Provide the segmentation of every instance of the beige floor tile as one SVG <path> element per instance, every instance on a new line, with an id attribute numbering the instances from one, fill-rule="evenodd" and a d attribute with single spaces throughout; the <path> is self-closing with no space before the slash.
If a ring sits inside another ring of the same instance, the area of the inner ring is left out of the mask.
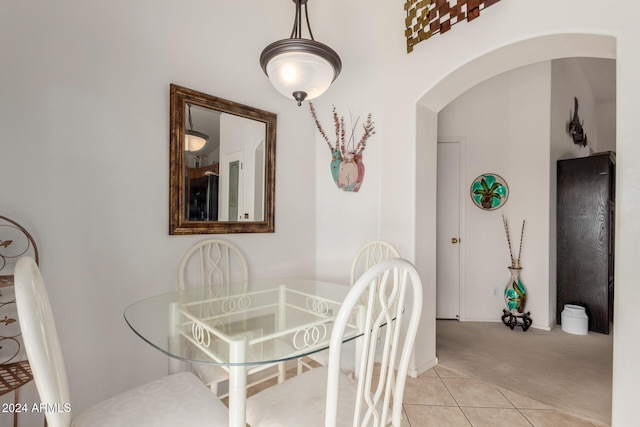
<path id="1" fill-rule="evenodd" d="M 579 427 L 584 426 L 593 427 L 592 423 L 582 419 L 575 417 L 554 409 L 541 410 L 533 409 L 523 409 L 519 411 L 532 423 L 534 427 L 556 427 L 560 426 L 565 427 Z"/>
<path id="2" fill-rule="evenodd" d="M 403 417 L 401 423 L 401 427 L 412 427 L 410 423 L 409 424 L 408 416 L 406 412 L 406 410 L 403 406 Z"/>
<path id="3" fill-rule="evenodd" d="M 409 422 L 412 427 L 472 427 L 466 418 L 462 411 L 459 407 L 437 406 L 411 405 L 406 405 L 405 408 Z"/>
<path id="4" fill-rule="evenodd" d="M 531 423 L 516 409 L 490 408 L 479 408 L 461 407 L 462 410 L 473 427 L 531 427 Z"/>
<path id="5" fill-rule="evenodd" d="M 499 391 L 517 408 L 522 409 L 555 409 L 548 405 L 534 400 L 528 397 L 510 390 L 505 389 L 498 387 Z"/>
<path id="6" fill-rule="evenodd" d="M 436 368 L 434 367 L 425 372 L 420 375 L 420 377 L 424 376 L 433 377 L 438 377 L 438 375 L 436 371 Z"/>
<path id="7" fill-rule="evenodd" d="M 598 421 L 591 420 L 593 424 L 594 427 L 611 427 L 611 424 L 605 423 Z"/>
<path id="8" fill-rule="evenodd" d="M 433 368 L 441 378 L 449 377 L 456 378 L 468 378 L 469 376 L 448 368 L 441 365 L 437 365 L 437 366 Z"/>
<path id="9" fill-rule="evenodd" d="M 416 379 L 411 378 L 407 378 L 405 388 L 403 402 L 405 404 L 411 404 L 457 406 L 456 402 L 441 379 L 437 377 L 429 377 L 421 376 Z"/>
<path id="10" fill-rule="evenodd" d="M 596 423 L 592 423 L 557 410 L 549 406 L 533 400 L 522 394 L 488 384 L 473 378 L 466 377 L 454 371 L 437 365 L 417 378 L 407 378 L 404 396 L 404 416 L 400 427 L 498 427 L 502 426 L 517 427 L 577 427 L 584 426 L 608 427 Z M 246 394 L 251 395 L 277 382 L 275 378 L 270 381 L 253 387 Z M 287 379 L 296 375 L 296 368 L 287 371 Z"/>
<path id="11" fill-rule="evenodd" d="M 459 406 L 478 407 L 509 408 L 514 408 L 513 404 L 510 403 L 499 390 L 495 387 L 471 378 L 443 378 L 442 380 Z"/>

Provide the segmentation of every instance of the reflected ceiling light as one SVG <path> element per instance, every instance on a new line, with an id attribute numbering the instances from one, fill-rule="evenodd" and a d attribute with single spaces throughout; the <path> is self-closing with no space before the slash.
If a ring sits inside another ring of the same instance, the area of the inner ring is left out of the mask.
<path id="1" fill-rule="evenodd" d="M 310 27 L 307 8 L 307 0 L 293 0 L 296 5 L 295 20 L 290 38 L 277 41 L 270 44 L 263 51 L 260 58 L 260 63 L 264 72 L 269 78 L 272 84 L 282 95 L 295 98 L 299 106 L 306 99 L 312 99 L 324 93 L 340 73 L 342 65 L 339 55 L 332 48 L 314 40 Z M 301 11 L 303 4 L 307 28 L 310 39 L 302 39 L 302 15 Z"/>
<path id="2" fill-rule="evenodd" d="M 202 149 L 206 144 L 209 138 L 209 136 L 203 133 L 193 130 L 193 126 L 191 114 L 191 104 L 187 104 L 188 110 L 188 116 L 189 128 L 185 132 L 185 151 L 190 152 L 198 151 Z"/>

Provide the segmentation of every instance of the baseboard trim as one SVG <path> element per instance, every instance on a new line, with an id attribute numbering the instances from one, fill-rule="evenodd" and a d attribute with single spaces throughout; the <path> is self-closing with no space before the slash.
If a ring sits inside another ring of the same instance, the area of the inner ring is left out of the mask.
<path id="1" fill-rule="evenodd" d="M 438 359 L 439 358 L 435 357 L 415 369 L 409 369 L 408 371 L 408 375 L 413 378 L 417 378 L 420 375 L 436 366 L 438 363 Z"/>
<path id="2" fill-rule="evenodd" d="M 465 322 L 486 322 L 497 323 L 501 323 L 503 322 L 499 319 L 491 318 L 468 318 L 465 320 L 460 320 L 458 321 Z M 547 331 L 551 331 L 552 330 L 554 326 L 545 325 L 533 323 L 530 327 L 536 329 Z"/>

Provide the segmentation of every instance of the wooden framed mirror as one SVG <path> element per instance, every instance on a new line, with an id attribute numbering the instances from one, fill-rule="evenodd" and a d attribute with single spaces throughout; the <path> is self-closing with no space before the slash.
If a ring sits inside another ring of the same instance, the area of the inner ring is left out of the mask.
<path id="1" fill-rule="evenodd" d="M 170 235 L 193 234 L 266 233 L 275 231 L 275 154 L 277 118 L 275 114 L 176 85 L 170 84 L 170 197 L 169 230 Z"/>

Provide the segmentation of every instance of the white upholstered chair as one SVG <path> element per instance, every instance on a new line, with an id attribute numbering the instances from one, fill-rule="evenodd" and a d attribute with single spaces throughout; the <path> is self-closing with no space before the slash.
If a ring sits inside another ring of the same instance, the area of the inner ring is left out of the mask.
<path id="1" fill-rule="evenodd" d="M 202 288 L 203 292 L 202 297 L 213 298 L 223 295 L 230 283 L 248 282 L 248 267 L 245 257 L 237 247 L 229 242 L 218 239 L 206 239 L 196 244 L 187 251 L 180 262 L 178 272 L 178 285 L 180 290 L 192 288 Z M 192 364 L 192 369 L 218 397 L 226 397 L 228 393 L 228 385 L 229 373 L 226 367 L 203 364 Z M 275 365 L 259 365 L 248 370 L 247 388 L 277 377 L 279 382 L 284 380 L 285 369 L 284 364 Z M 172 373 L 178 369 L 171 368 Z M 222 386 L 227 385 L 227 390 Z"/>
<path id="2" fill-rule="evenodd" d="M 385 241 L 377 240 L 368 243 L 361 248 L 357 253 L 352 263 L 350 274 L 350 284 L 353 285 L 357 279 L 373 265 L 389 258 L 401 257 L 398 251 L 393 245 Z M 341 366 L 342 372 L 346 374 L 353 374 L 356 369 L 356 360 L 358 356 L 356 352 L 356 341 L 350 341 L 343 346 Z M 311 355 L 309 358 L 321 365 L 326 366 L 328 359 L 328 351 L 324 351 Z M 313 366 L 302 358 L 298 359 L 298 373 L 302 373 L 305 367 L 311 369 Z"/>
<path id="3" fill-rule="evenodd" d="M 180 425 L 197 426 L 228 426 L 228 409 L 202 383 L 196 376 L 190 373 L 182 373 L 168 376 L 125 392 L 102 402 L 73 417 L 65 366 L 50 304 L 41 274 L 34 260 L 28 256 L 17 261 L 14 273 L 17 310 L 25 347 L 41 402 L 55 409 L 45 412 L 48 427 L 105 427 L 109 426 L 130 427 L 172 427 Z"/>
<path id="4" fill-rule="evenodd" d="M 400 258 L 392 258 L 374 265 L 361 276 L 353 286 L 338 312 L 330 340 L 329 360 L 327 366 L 312 369 L 249 397 L 247 401 L 247 422 L 253 427 L 295 426 L 299 427 L 314 426 L 334 427 L 339 426 L 400 426 L 402 415 L 402 406 L 405 381 L 422 310 L 422 284 L 415 267 L 409 262 Z M 356 380 L 340 372 L 340 361 L 343 345 L 342 340 L 346 325 L 363 295 L 367 295 L 363 341 L 363 349 Z M 380 362 L 376 364 L 376 353 L 381 354 Z M 376 352 L 379 345 L 384 349 L 381 353 Z M 384 324 L 380 339 L 378 332 Z"/>

